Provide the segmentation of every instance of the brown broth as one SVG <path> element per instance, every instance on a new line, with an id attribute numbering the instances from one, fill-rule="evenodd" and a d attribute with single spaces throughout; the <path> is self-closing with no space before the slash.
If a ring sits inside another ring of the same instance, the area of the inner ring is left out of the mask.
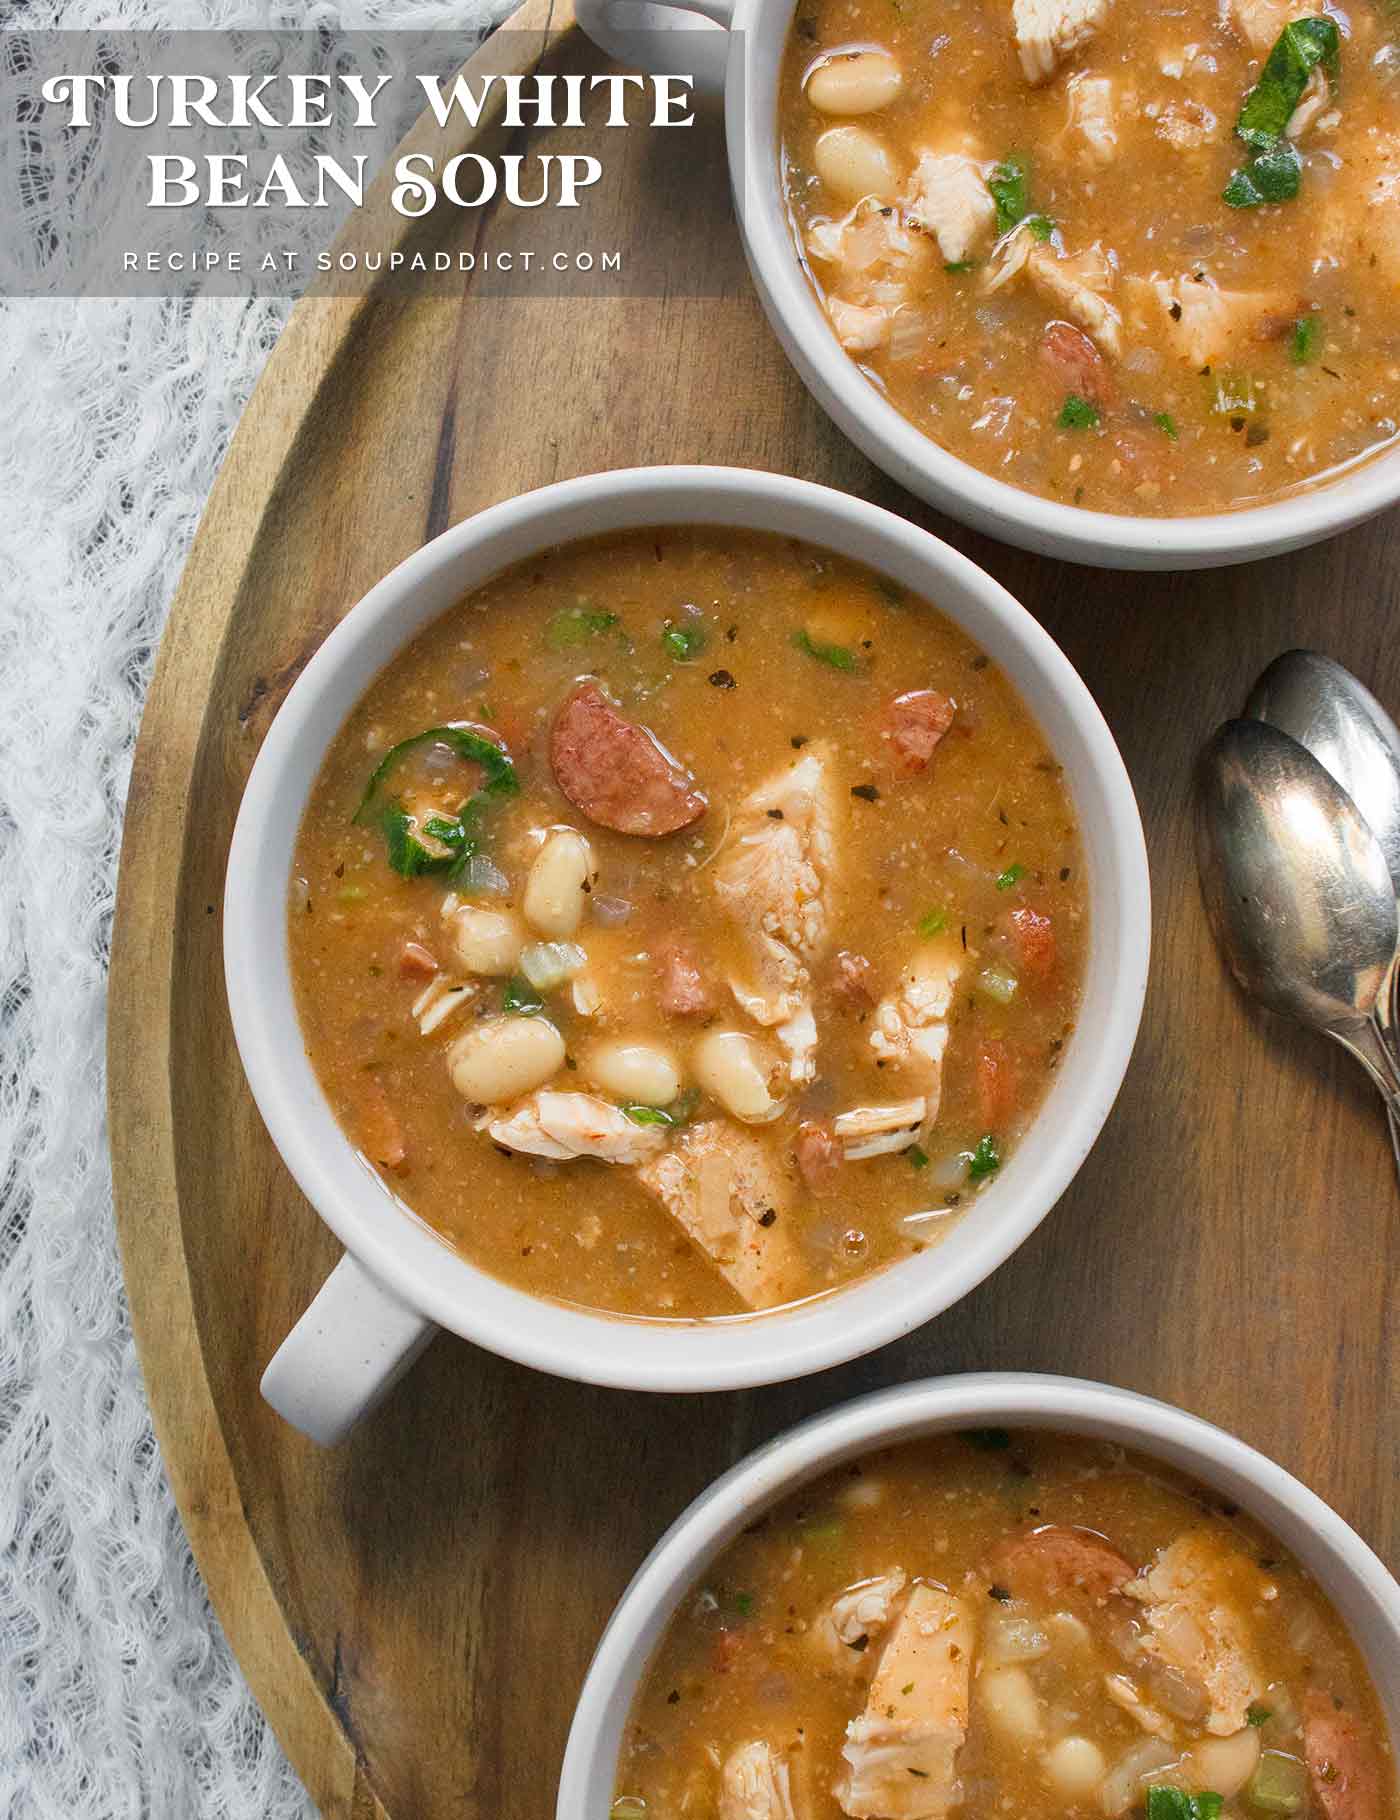
<path id="1" fill-rule="evenodd" d="M 962 1594 L 977 1624 L 966 1737 L 955 1762 L 965 1795 L 956 1810 L 980 1817 L 1006 1812 L 1030 1820 L 1106 1812 L 1097 1792 L 1070 1799 L 1047 1776 L 1046 1757 L 1056 1742 L 1069 1734 L 1093 1743 L 1110 1769 L 1150 1737 L 1136 1719 L 1106 1696 L 1105 1677 L 1126 1671 L 1113 1642 L 1109 1609 L 1067 1598 L 1013 1598 L 989 1576 L 988 1562 L 1004 1539 L 1044 1525 L 1070 1525 L 1104 1539 L 1138 1571 L 1179 1536 L 1201 1537 L 1226 1562 L 1227 1597 L 1240 1614 L 1262 1686 L 1252 1709 L 1261 1748 L 1296 1757 L 1302 1749 L 1297 1720 L 1309 1689 L 1322 1693 L 1356 1719 L 1379 1770 L 1382 1803 L 1365 1820 L 1395 1820 L 1395 1783 L 1384 1718 L 1360 1656 L 1318 1585 L 1261 1526 L 1170 1469 L 1105 1443 L 1038 1432 L 988 1431 L 904 1445 L 828 1475 L 760 1519 L 682 1600 L 632 1707 L 617 1771 L 618 1818 L 710 1820 L 719 1810 L 720 1767 L 741 1745 L 761 1739 L 785 1759 L 799 1820 L 842 1820 L 833 1794 L 848 1723 L 861 1712 L 889 1627 L 854 1649 L 832 1638 L 825 1615 L 843 1590 L 896 1569 Z M 1046 1650 L 1020 1664 L 1039 1709 L 1040 1736 L 1012 1740 L 991 1714 L 986 1689 L 995 1628 L 1011 1622 L 1038 1629 Z M 1200 1743 L 1200 1726 L 1168 1716 L 1167 1758 Z M 1224 1815 L 1263 1819 L 1242 1791 L 1225 1800 Z M 1159 1776 L 1192 1792 L 1190 1772 L 1162 1766 Z M 1297 1809 L 1297 1820 L 1322 1815 L 1311 1797 Z"/>
<path id="2" fill-rule="evenodd" d="M 1111 512 L 1153 515 L 1206 513 L 1258 504 L 1325 478 L 1394 442 L 1400 417 L 1400 154 L 1395 79 L 1400 63 L 1393 14 L 1368 0 L 1332 15 L 1341 25 L 1340 84 L 1325 115 L 1300 138 L 1304 169 L 1296 199 L 1251 210 L 1227 207 L 1221 192 L 1249 154 L 1233 130 L 1241 104 L 1259 77 L 1263 60 L 1231 18 L 1231 0 L 1183 0 L 1169 10 L 1115 0 L 1099 32 L 1039 87 L 1026 83 L 1012 39 L 1008 0 L 799 0 L 781 79 L 780 122 L 782 173 L 797 239 L 822 297 L 867 303 L 890 270 L 812 256 L 813 229 L 846 216 L 852 199 L 831 192 L 816 173 L 816 140 L 833 125 L 869 129 L 889 148 L 897 175 L 875 198 L 896 227 L 909 227 L 910 173 L 921 151 L 964 150 L 988 166 L 1015 154 L 1028 162 L 1030 203 L 1056 225 L 1055 249 L 1071 256 L 1101 247 L 1112 269 L 1105 294 L 1124 320 L 1120 348 L 1103 347 L 1097 371 L 1107 394 L 1094 427 L 1062 425 L 1067 398 L 1085 388 L 1041 355 L 1047 325 L 1078 320 L 1025 275 L 989 293 L 996 226 L 981 233 L 966 270 L 946 270 L 938 244 L 916 226 L 913 264 L 895 274 L 894 313 L 880 345 L 851 356 L 906 418 L 943 448 L 989 474 L 1053 500 Z M 807 75 L 825 56 L 853 48 L 882 48 L 899 62 L 904 84 L 892 103 L 851 121 L 818 112 L 803 92 Z M 1174 328 L 1135 285 L 1154 276 L 1246 294 L 1227 351 L 1204 364 L 1173 344 Z M 1116 146 L 1104 164 L 1068 129 L 1070 81 L 1079 75 L 1111 82 Z M 1323 12 L 1300 5 L 1277 9 L 1284 20 Z"/>
<path id="3" fill-rule="evenodd" d="M 1006 1156 L 1034 1115 L 1075 1017 L 1088 932 L 1079 838 L 1059 767 L 1006 679 L 949 620 L 842 558 L 773 536 L 669 529 L 569 545 L 501 575 L 444 615 L 384 671 L 338 733 L 314 787 L 296 846 L 289 924 L 295 997 L 310 1058 L 339 1122 L 369 1152 L 386 1117 L 402 1132 L 403 1163 L 380 1173 L 398 1197 L 474 1262 L 530 1292 L 622 1314 L 673 1319 L 742 1313 L 742 1301 L 625 1166 L 532 1159 L 493 1145 L 449 1080 L 445 1051 L 474 1015 L 500 1010 L 501 982 L 426 1039 L 409 1012 L 424 982 L 399 977 L 404 942 L 418 941 L 442 959 L 442 878 L 397 876 L 378 832 L 352 822 L 370 770 L 394 743 L 443 721 L 488 721 L 506 739 L 520 774 L 520 794 L 487 812 L 485 842 L 517 901 L 539 830 L 565 822 L 586 830 L 598 862 L 597 896 L 634 906 L 620 928 L 587 915 L 578 936 L 604 1001 L 596 1018 L 578 1016 L 565 991 L 544 994 L 570 1056 L 560 1086 L 583 1087 L 595 1029 L 658 1041 L 673 1051 L 683 1072 L 704 1020 L 667 1019 L 657 1006 L 655 957 L 672 937 L 689 943 L 716 989 L 711 1023 L 746 1027 L 723 982 L 746 963 L 737 930 L 711 890 L 708 867 L 736 801 L 807 748 L 830 751 L 837 819 L 827 958 L 815 965 L 818 1076 L 775 1124 L 754 1128 L 793 1195 L 803 1296 L 835 1288 L 933 1243 L 961 1217 L 980 1218 L 965 1158 L 985 1136 Z M 871 1060 L 869 1010 L 838 1004 L 830 970 L 837 950 L 859 949 L 881 992 L 920 947 L 957 957 L 964 970 L 952 1012 L 941 1109 L 921 1151 L 845 1163 L 838 1192 L 823 1199 L 804 1192 L 791 1158 L 798 1119 L 893 1096 Z M 557 789 L 546 750 L 552 716 L 578 674 L 599 674 L 628 714 L 649 725 L 706 788 L 711 808 L 695 826 L 658 841 L 587 824 Z M 878 736 L 883 703 L 911 688 L 940 688 L 956 701 L 956 718 L 923 777 L 895 779 Z M 1018 964 L 1010 917 L 1025 908 L 1051 918 L 1057 951 L 1044 978 L 1027 971 L 1009 1004 L 980 989 L 980 974 Z M 618 622 L 580 643 L 552 649 L 550 627 L 580 607 Z M 677 662 L 662 635 L 689 608 L 708 639 L 703 654 Z M 798 633 L 856 652 L 859 673 L 842 673 L 793 646 Z M 1015 1076 L 996 1105 L 978 1060 L 990 1053 Z M 715 1110 L 703 1100 L 689 1110 L 695 1124 Z M 919 936 L 931 912 L 940 932 Z"/>

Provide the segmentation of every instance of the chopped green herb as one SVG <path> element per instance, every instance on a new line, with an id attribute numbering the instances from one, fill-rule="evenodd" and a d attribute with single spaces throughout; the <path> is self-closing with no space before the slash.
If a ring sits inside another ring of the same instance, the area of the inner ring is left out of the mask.
<path id="1" fill-rule="evenodd" d="M 1313 314 L 1299 318 L 1294 326 L 1290 346 L 1290 354 L 1293 362 L 1300 365 L 1309 363 L 1320 352 L 1323 333 L 1323 324 L 1320 315 Z"/>
<path id="2" fill-rule="evenodd" d="M 1300 156 L 1291 142 L 1285 142 L 1256 155 L 1250 162 L 1233 173 L 1221 196 L 1231 208 L 1242 209 L 1292 200 L 1299 192 L 1302 168 Z"/>
<path id="3" fill-rule="evenodd" d="M 1255 382 L 1252 376 L 1246 373 L 1228 371 L 1212 375 L 1209 380 L 1210 410 L 1217 415 L 1232 416 L 1253 414 L 1259 408 Z"/>
<path id="4" fill-rule="evenodd" d="M 1004 870 L 996 879 L 996 888 L 1003 892 L 1012 889 L 1026 874 L 1026 867 L 1017 861 Z"/>
<path id="5" fill-rule="evenodd" d="M 912 1680 L 902 1686 L 901 1693 L 902 1697 L 906 1697 L 913 1692 L 915 1684 Z"/>
<path id="6" fill-rule="evenodd" d="M 479 815 L 489 801 L 517 793 L 519 784 L 511 757 L 496 743 L 464 726 L 446 725 L 426 730 L 394 745 L 374 768 L 352 820 L 361 826 L 378 826 L 385 839 L 390 868 L 407 878 L 436 872 L 455 877 L 479 848 Z M 461 761 L 481 767 L 483 784 L 452 816 L 429 815 L 420 827 L 397 795 L 385 787 L 410 752 L 429 744 L 447 745 Z"/>
<path id="7" fill-rule="evenodd" d="M 750 1616 L 754 1609 L 755 1602 L 754 1595 L 749 1592 L 738 1592 L 733 1595 L 732 1602 L 733 1607 L 737 1614 L 744 1617 Z"/>
<path id="8" fill-rule="evenodd" d="M 916 926 L 918 935 L 926 940 L 945 931 L 948 926 L 949 919 L 947 911 L 941 907 L 930 910 L 920 918 Z"/>
<path id="9" fill-rule="evenodd" d="M 504 991 L 502 1008 L 508 1015 L 535 1015 L 544 1009 L 544 1000 L 522 975 L 509 978 Z"/>
<path id="10" fill-rule="evenodd" d="M 707 631 L 703 623 L 698 621 L 689 622 L 668 624 L 662 632 L 662 643 L 666 650 L 679 661 L 686 661 L 702 652 L 708 641 Z"/>
<path id="11" fill-rule="evenodd" d="M 1159 1784 L 1149 1787 L 1147 1794 L 1147 1820 L 1217 1820 L 1223 1807 L 1223 1797 L 1213 1792 L 1205 1792 L 1192 1795 L 1174 1787 Z"/>
<path id="12" fill-rule="evenodd" d="M 996 205 L 996 230 L 998 235 L 1007 234 L 1023 222 L 1027 223 L 1035 239 L 1047 241 L 1054 231 L 1054 224 L 1044 215 L 1032 209 L 1029 194 L 1029 168 L 1026 160 L 1018 155 L 1011 155 L 997 165 L 986 182 Z"/>
<path id="13" fill-rule="evenodd" d="M 672 1126 L 676 1121 L 668 1111 L 660 1107 L 646 1104 L 628 1104 L 621 1108 L 624 1116 L 638 1126 Z"/>
<path id="14" fill-rule="evenodd" d="M 1333 19 L 1317 16 L 1293 21 L 1283 29 L 1266 60 L 1258 82 L 1246 98 L 1236 122 L 1236 134 L 1253 153 L 1249 162 L 1232 175 L 1222 197 L 1231 208 L 1246 208 L 1285 201 L 1297 195 L 1303 166 L 1296 148 L 1287 137 L 1287 128 L 1312 73 L 1320 64 L 1335 81 L 1339 67 L 1339 31 Z"/>
<path id="15" fill-rule="evenodd" d="M 1273 1715 L 1273 1710 L 1256 1703 L 1251 1703 L 1248 1707 L 1246 1713 L 1247 1724 L 1251 1727 L 1260 1728 L 1265 1725 Z"/>
<path id="16" fill-rule="evenodd" d="M 1282 139 L 1314 68 L 1321 64 L 1334 79 L 1338 73 L 1340 39 L 1337 25 L 1331 18 L 1319 16 L 1299 19 L 1285 26 L 1266 60 L 1259 79 L 1242 106 L 1235 129 L 1242 141 L 1256 151 L 1267 151 Z"/>
<path id="17" fill-rule="evenodd" d="M 987 182 L 996 206 L 996 227 L 998 235 L 1010 232 L 1030 211 L 1028 191 L 1029 187 L 1029 171 L 1024 159 L 1011 155 L 995 167 Z"/>
<path id="18" fill-rule="evenodd" d="M 917 1144 L 910 1147 L 905 1153 L 910 1164 L 916 1171 L 924 1169 L 928 1164 L 929 1158 L 926 1152 Z"/>
<path id="19" fill-rule="evenodd" d="M 793 634 L 792 642 L 794 647 L 835 669 L 848 673 L 855 673 L 859 667 L 859 661 L 854 652 L 843 646 L 813 640 L 804 629 Z"/>
<path id="20" fill-rule="evenodd" d="M 993 1452 L 1004 1451 L 1011 1447 L 1011 1434 L 1003 1427 L 987 1427 L 964 1432 L 963 1438 L 981 1451 Z"/>
<path id="21" fill-rule="evenodd" d="M 1100 412 L 1094 404 L 1077 394 L 1069 394 L 1065 401 L 1057 421 L 1059 428 L 1069 430 L 1083 430 L 1096 428 L 1100 421 Z"/>
<path id="22" fill-rule="evenodd" d="M 1172 416 L 1166 412 L 1158 412 L 1153 419 L 1154 426 L 1167 436 L 1171 440 L 1178 441 L 1178 429 Z"/>
<path id="23" fill-rule="evenodd" d="M 968 1174 L 971 1180 L 980 1181 L 996 1173 L 1001 1168 L 1001 1156 L 994 1136 L 988 1132 L 979 1139 L 969 1159 Z"/>
<path id="24" fill-rule="evenodd" d="M 974 269 L 974 261 L 964 259 L 960 261 L 945 262 L 943 270 L 949 274 L 964 274 L 970 272 Z"/>
<path id="25" fill-rule="evenodd" d="M 581 605 L 574 608 L 562 610 L 551 617 L 545 628 L 546 641 L 551 649 L 558 651 L 576 646 L 602 634 L 618 624 L 618 614 L 596 610 Z"/>
<path id="26" fill-rule="evenodd" d="M 690 1121 L 699 1103 L 700 1097 L 699 1089 L 693 1087 L 685 1090 L 666 1110 L 672 1126 L 681 1127 Z"/>

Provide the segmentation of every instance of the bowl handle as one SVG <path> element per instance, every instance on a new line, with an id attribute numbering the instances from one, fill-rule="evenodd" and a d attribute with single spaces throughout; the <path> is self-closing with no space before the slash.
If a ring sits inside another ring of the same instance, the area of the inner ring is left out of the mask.
<path id="1" fill-rule="evenodd" d="M 379 1404 L 420 1355 L 437 1330 L 435 1325 L 386 1289 L 348 1253 L 341 1260 L 267 1366 L 261 1381 L 262 1397 L 289 1422 L 322 1446 L 334 1445 Z"/>
<path id="2" fill-rule="evenodd" d="M 692 0 L 684 6 L 646 0 L 575 0 L 576 20 L 592 41 L 614 58 L 654 74 L 691 75 L 697 95 L 723 95 L 734 0 Z"/>

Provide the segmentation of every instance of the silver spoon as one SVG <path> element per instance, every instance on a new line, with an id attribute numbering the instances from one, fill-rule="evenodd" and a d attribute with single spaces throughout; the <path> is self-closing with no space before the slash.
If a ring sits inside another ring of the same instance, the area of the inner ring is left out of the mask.
<path id="1" fill-rule="evenodd" d="M 1261 674 L 1245 705 L 1245 715 L 1273 724 L 1309 750 L 1349 795 L 1381 846 L 1395 887 L 1400 894 L 1400 730 L 1373 694 L 1345 667 L 1321 653 L 1294 649 L 1281 655 Z M 1400 967 L 1393 961 L 1390 977 L 1377 998 L 1377 1025 L 1394 1055 Z M 1400 1172 L 1400 1116 L 1390 1113 L 1392 1145 Z"/>
<path id="2" fill-rule="evenodd" d="M 1350 797 L 1306 748 L 1263 721 L 1242 719 L 1226 723 L 1210 741 L 1201 761 L 1197 813 L 1198 861 L 1207 913 L 1231 971 L 1242 989 L 1273 1009 L 1332 1037 L 1364 1066 L 1391 1109 L 1400 1113 L 1400 1073 L 1373 1021 L 1377 997 L 1387 979 L 1400 933 L 1396 894 L 1383 851 Z"/>

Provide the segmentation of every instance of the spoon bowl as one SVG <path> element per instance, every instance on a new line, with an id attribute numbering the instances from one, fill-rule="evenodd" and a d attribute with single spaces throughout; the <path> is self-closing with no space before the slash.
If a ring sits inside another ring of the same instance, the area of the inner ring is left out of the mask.
<path id="1" fill-rule="evenodd" d="M 1305 747 L 1344 789 L 1374 834 L 1385 856 L 1392 880 L 1400 893 L 1400 729 L 1372 693 L 1342 665 L 1321 653 L 1294 649 L 1281 655 L 1263 672 L 1246 702 L 1245 716 L 1269 723 Z"/>
<path id="2" fill-rule="evenodd" d="M 1221 726 L 1201 758 L 1197 821 L 1198 859 L 1207 913 L 1231 971 L 1244 991 L 1279 1012 L 1354 1045 L 1371 1016 L 1395 954 L 1398 934 L 1396 889 L 1382 848 L 1351 798 L 1322 764 L 1297 741 L 1261 720 L 1239 719 Z"/>

